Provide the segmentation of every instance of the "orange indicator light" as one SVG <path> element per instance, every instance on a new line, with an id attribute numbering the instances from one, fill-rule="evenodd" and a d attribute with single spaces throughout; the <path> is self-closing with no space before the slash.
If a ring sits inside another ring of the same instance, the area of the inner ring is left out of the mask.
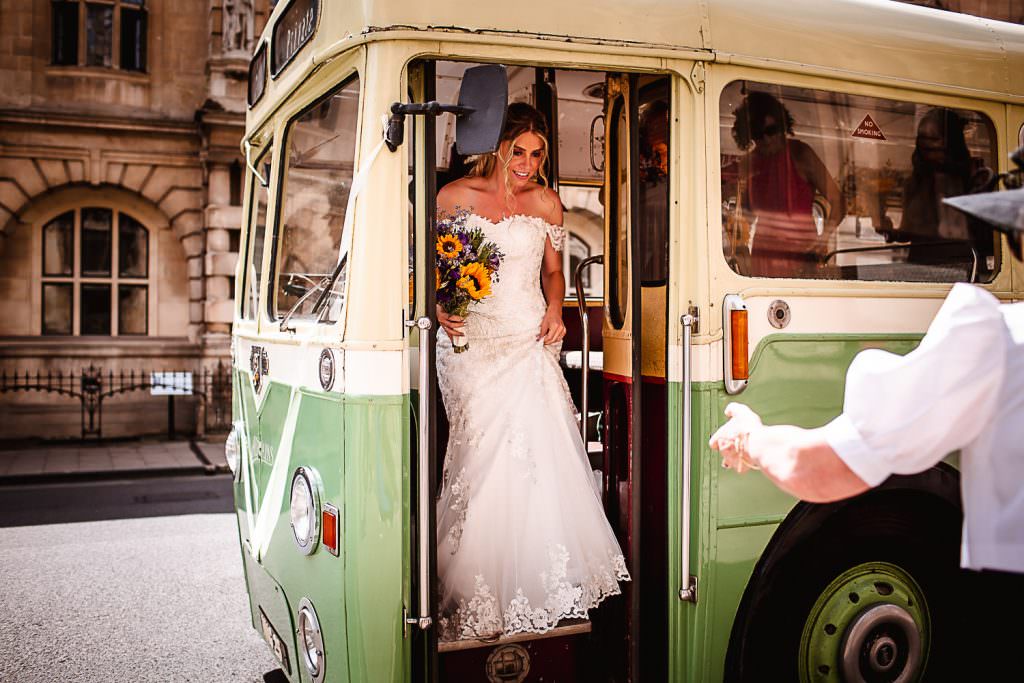
<path id="1" fill-rule="evenodd" d="M 322 543 L 332 555 L 339 556 L 339 529 L 338 510 L 333 505 L 325 504 L 322 511 Z"/>
<path id="2" fill-rule="evenodd" d="M 731 359 L 732 379 L 737 380 L 747 380 L 749 375 L 748 364 L 748 329 L 747 310 L 730 310 L 731 336 Z"/>

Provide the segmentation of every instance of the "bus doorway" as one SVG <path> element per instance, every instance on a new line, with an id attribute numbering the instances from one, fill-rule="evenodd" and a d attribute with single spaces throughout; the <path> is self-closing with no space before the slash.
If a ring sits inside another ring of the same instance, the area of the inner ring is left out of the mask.
<path id="1" fill-rule="evenodd" d="M 577 410 L 582 406 L 583 370 L 588 370 L 588 416 L 583 418 L 588 455 L 609 522 L 626 557 L 632 582 L 622 584 L 623 594 L 608 598 L 585 619 L 567 619 L 545 633 L 520 633 L 495 639 L 436 640 L 426 645 L 425 660 L 435 662 L 438 681 L 501 680 L 618 681 L 665 678 L 667 610 L 663 597 L 667 589 L 666 466 L 667 457 L 666 336 L 668 276 L 668 229 L 670 85 L 669 77 L 633 77 L 601 72 L 518 66 L 509 68 L 509 102 L 526 101 L 541 110 L 552 124 L 545 177 L 561 198 L 567 238 L 562 254 L 567 294 L 562 313 L 568 332 L 561 351 L 561 366 Z M 456 151 L 454 116 L 445 115 L 427 121 L 413 155 L 415 170 L 428 176 L 415 184 L 418 265 L 432 268 L 433 198 L 439 188 L 466 173 L 468 163 Z M 428 82 L 424 93 L 444 104 L 457 100 L 463 72 L 473 64 L 438 60 L 416 66 Z M 432 474 L 435 497 L 443 480 L 449 428 L 434 374 L 430 383 L 435 396 L 432 418 L 436 421 Z M 587 311 L 590 358 L 583 358 L 581 311 Z M 603 268 L 593 258 L 611 254 L 619 260 Z M 623 127 L 613 130 L 608 122 L 622 114 Z M 438 585 L 434 560 L 432 590 Z M 429 282 L 431 277 L 415 277 L 414 282 Z M 577 297 L 577 273 L 583 297 Z"/>

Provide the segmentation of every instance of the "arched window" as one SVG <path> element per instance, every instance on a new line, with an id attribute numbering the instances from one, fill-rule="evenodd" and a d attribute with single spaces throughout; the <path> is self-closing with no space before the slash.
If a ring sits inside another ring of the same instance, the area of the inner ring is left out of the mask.
<path id="1" fill-rule="evenodd" d="M 102 335 L 143 336 L 149 334 L 149 265 L 150 249 L 149 232 L 143 224 L 128 214 L 108 207 L 86 206 L 62 213 L 43 225 L 41 244 L 41 334 L 46 335 Z"/>

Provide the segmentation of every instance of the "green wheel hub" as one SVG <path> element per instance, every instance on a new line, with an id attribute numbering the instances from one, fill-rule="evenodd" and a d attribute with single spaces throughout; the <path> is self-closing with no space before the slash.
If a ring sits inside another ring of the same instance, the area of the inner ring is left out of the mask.
<path id="1" fill-rule="evenodd" d="M 893 564 L 882 562 L 869 562 L 852 567 L 833 580 L 820 595 L 809 613 L 802 632 L 799 653 L 800 680 L 804 682 L 885 683 L 909 683 L 920 679 L 929 651 L 931 632 L 930 616 L 923 592 L 908 572 Z"/>

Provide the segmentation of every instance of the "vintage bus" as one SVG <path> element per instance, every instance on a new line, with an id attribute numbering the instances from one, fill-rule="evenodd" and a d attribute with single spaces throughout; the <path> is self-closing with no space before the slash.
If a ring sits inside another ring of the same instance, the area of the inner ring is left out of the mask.
<path id="1" fill-rule="evenodd" d="M 821 426 L 840 411 L 846 367 L 860 349 L 877 346 L 902 353 L 914 348 L 953 282 L 972 280 L 1004 300 L 1021 299 L 1024 275 L 998 236 L 942 212 L 939 198 L 991 187 L 1019 143 L 1024 116 L 1024 28 L 880 0 L 833 1 L 687 0 L 517 2 L 282 0 L 273 11 L 251 60 L 244 150 L 248 167 L 233 336 L 234 428 L 227 444 L 252 622 L 281 663 L 275 676 L 293 681 L 929 680 L 948 670 L 957 657 L 960 504 L 956 456 L 917 476 L 897 477 L 853 500 L 827 505 L 804 504 L 778 491 L 763 477 L 724 470 L 706 444 L 731 399 L 748 403 L 769 421 Z M 482 79 L 487 94 L 535 104 L 552 124 L 548 177 L 563 201 L 567 231 L 564 370 L 580 409 L 590 459 L 634 581 L 583 621 L 567 622 L 541 636 L 440 643 L 436 631 L 434 507 L 446 445 L 445 413 L 435 386 L 434 239 L 435 191 L 466 168 L 458 137 L 478 118 L 457 106 L 481 67 L 505 80 Z M 773 205 L 818 235 L 812 248 L 763 263 Z M 783 164 L 765 165 L 759 146 L 772 136 L 789 150 Z M 753 113 L 758 101 L 773 103 L 776 121 Z"/>

